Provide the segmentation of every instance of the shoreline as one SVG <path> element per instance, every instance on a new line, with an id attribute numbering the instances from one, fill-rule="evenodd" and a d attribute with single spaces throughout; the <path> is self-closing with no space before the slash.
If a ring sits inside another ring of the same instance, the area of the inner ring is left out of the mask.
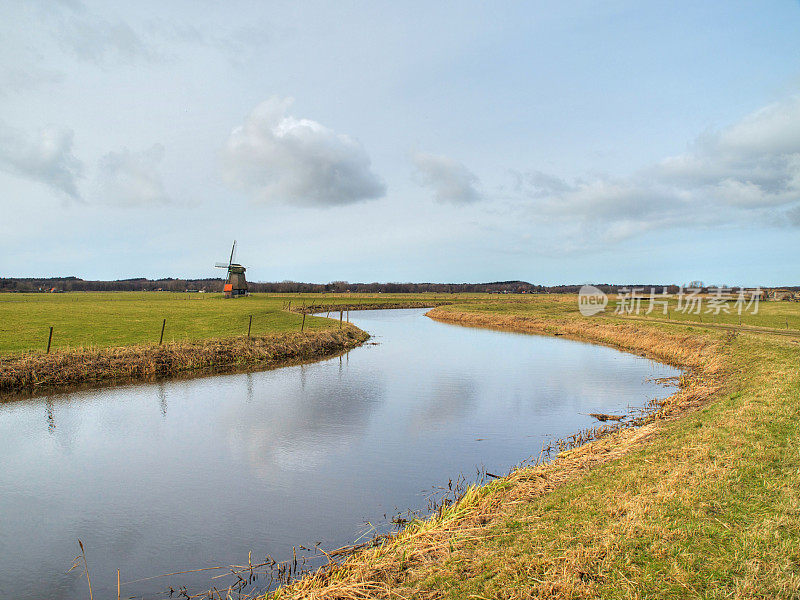
<path id="1" fill-rule="evenodd" d="M 65 392 L 82 387 L 100 387 L 160 380 L 184 376 L 205 376 L 240 371 L 271 369 L 306 361 L 327 358 L 356 347 L 370 338 L 369 334 L 348 323 L 341 328 L 285 333 L 254 337 L 217 338 L 188 342 L 175 342 L 162 345 L 138 345 L 101 348 L 84 348 L 60 350 L 47 354 L 25 354 L 0 358 L 0 401 L 12 400 L 16 397 L 28 398 L 43 393 Z"/>
<path id="2" fill-rule="evenodd" d="M 369 304 L 347 303 L 339 303 L 327 305 L 323 304 L 311 304 L 291 309 L 292 312 L 296 312 L 300 314 L 314 314 L 342 312 L 365 310 L 382 310 L 403 309 L 432 308 L 453 304 L 452 301 L 410 301 L 406 302 L 392 302 Z"/>
<path id="3" fill-rule="evenodd" d="M 222 338 L 166 343 L 162 345 L 138 345 L 64 349 L 58 349 L 48 354 L 34 352 L 0 355 L 0 402 L 33 397 L 45 393 L 65 392 L 86 388 L 94 389 L 122 384 L 144 383 L 173 378 L 210 376 L 218 374 L 272 369 L 332 357 L 363 344 L 371 336 L 348 322 L 344 322 L 341 327 L 303 332 L 277 333 L 262 336 Z M 410 301 L 385 303 L 353 303 L 330 305 L 311 305 L 291 309 L 295 314 L 308 314 L 334 311 L 427 308 L 452 303 L 447 301 Z"/>
<path id="4" fill-rule="evenodd" d="M 504 507 L 544 497 L 556 490 L 587 475 L 590 471 L 619 459 L 654 440 L 664 424 L 677 420 L 709 403 L 723 388 L 726 381 L 725 341 L 711 342 L 691 333 L 669 333 L 631 324 L 588 319 L 576 320 L 481 313 L 437 307 L 425 314 L 432 319 L 459 325 L 542 335 L 563 336 L 574 340 L 604 345 L 678 367 L 683 370 L 677 391 L 630 424 L 597 427 L 591 437 L 573 436 L 572 442 L 566 440 L 552 460 L 524 466 L 481 485 L 470 486 L 452 504 L 445 503 L 432 515 L 412 522 L 401 530 L 349 551 L 333 551 L 345 556 L 341 562 L 333 562 L 259 598 L 277 600 L 311 597 L 318 598 L 403 598 L 401 591 L 410 589 L 404 583 L 416 569 L 436 575 L 437 563 L 449 560 L 453 551 L 506 516 Z"/>

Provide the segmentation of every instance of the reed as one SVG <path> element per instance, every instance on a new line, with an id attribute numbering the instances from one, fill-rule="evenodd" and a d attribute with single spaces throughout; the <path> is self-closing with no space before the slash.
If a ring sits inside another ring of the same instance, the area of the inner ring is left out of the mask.
<path id="1" fill-rule="evenodd" d="M 367 339 L 369 335 L 354 326 L 348 325 L 341 329 L 317 330 L 249 337 L 241 337 L 169 343 L 162 345 L 142 345 L 100 348 L 83 348 L 53 351 L 49 354 L 27 353 L 3 356 L 0 360 L 0 392 L 7 393 L 85 384 L 140 380 L 152 380 L 182 374 L 197 372 L 223 372 L 241 368 L 269 368 L 295 361 L 332 355 L 358 345 Z"/>

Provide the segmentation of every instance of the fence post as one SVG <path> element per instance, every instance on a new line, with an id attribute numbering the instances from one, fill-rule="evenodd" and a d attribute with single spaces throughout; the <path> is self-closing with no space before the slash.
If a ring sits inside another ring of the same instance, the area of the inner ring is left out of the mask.
<path id="1" fill-rule="evenodd" d="M 49 354 L 51 346 L 52 337 L 53 333 L 53 326 L 50 326 L 49 330 L 49 334 L 46 353 L 48 353 Z"/>
<path id="2" fill-rule="evenodd" d="M 344 311 L 340 310 L 340 329 L 342 328 L 343 312 Z"/>
<path id="3" fill-rule="evenodd" d="M 247 335 L 249 339 L 250 338 L 252 322 L 252 315 L 251 314 L 249 318 L 248 333 Z"/>
<path id="4" fill-rule="evenodd" d="M 301 331 L 302 333 L 304 329 L 304 325 L 306 317 L 306 313 L 303 313 L 303 316 L 301 326 Z"/>
<path id="5" fill-rule="evenodd" d="M 159 344 L 160 346 L 163 342 L 163 337 L 165 328 L 166 320 L 167 319 L 163 319 Z"/>

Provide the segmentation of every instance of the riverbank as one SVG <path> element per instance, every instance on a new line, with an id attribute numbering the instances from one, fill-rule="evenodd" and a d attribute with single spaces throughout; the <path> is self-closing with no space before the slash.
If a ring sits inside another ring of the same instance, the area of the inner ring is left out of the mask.
<path id="1" fill-rule="evenodd" d="M 508 598 L 775 597 L 797 597 L 800 592 L 800 448 L 796 429 L 800 420 L 800 349 L 794 340 L 768 334 L 704 329 L 681 323 L 636 323 L 607 316 L 584 318 L 577 313 L 576 304 L 562 299 L 543 298 L 528 302 L 439 307 L 429 316 L 457 324 L 563 336 L 609 345 L 684 368 L 680 390 L 644 417 L 637 428 L 623 429 L 559 454 L 554 461 L 518 470 L 487 485 L 468 489 L 459 501 L 426 520 L 415 522 L 393 537 L 275 592 L 273 598 Z"/>
<path id="2" fill-rule="evenodd" d="M 432 308 L 440 306 L 453 304 L 453 301 L 387 301 L 379 303 L 371 302 L 363 300 L 359 302 L 340 302 L 334 301 L 330 303 L 315 303 L 312 301 L 308 304 L 303 303 L 301 306 L 295 306 L 290 309 L 301 314 L 315 314 L 320 315 L 325 312 L 327 315 L 339 312 L 346 312 L 360 310 L 408 309 L 421 308 Z"/>
<path id="3" fill-rule="evenodd" d="M 66 349 L 50 353 L 31 353 L 6 356 L 0 360 L 0 393 L 29 392 L 42 389 L 50 390 L 86 384 L 108 384 L 133 381 L 148 381 L 190 373 L 221 373 L 244 368 L 268 369 L 299 361 L 332 356 L 361 344 L 370 337 L 367 333 L 348 323 L 341 328 L 303 332 L 283 333 L 254 337 L 241 337 L 170 343 L 162 345 L 136 345 L 119 347 Z"/>
<path id="4" fill-rule="evenodd" d="M 65 390 L 77 386 L 90 386 L 161 379 L 166 377 L 221 373 L 242 369 L 269 369 L 301 361 L 328 357 L 356 346 L 370 337 L 366 333 L 346 323 L 342 329 L 334 312 L 371 309 L 433 307 L 448 303 L 441 300 L 386 296 L 339 297 L 254 295 L 232 301 L 207 294 L 133 293 L 76 293 L 57 295 L 17 294 L 0 297 L 0 322 L 14 327 L 0 327 L 0 394 L 10 394 Z M 34 335 L 42 336 L 37 346 L 33 344 Z M 318 313 L 327 313 L 334 317 L 328 320 Z M 165 343 L 156 345 L 161 337 Z"/>

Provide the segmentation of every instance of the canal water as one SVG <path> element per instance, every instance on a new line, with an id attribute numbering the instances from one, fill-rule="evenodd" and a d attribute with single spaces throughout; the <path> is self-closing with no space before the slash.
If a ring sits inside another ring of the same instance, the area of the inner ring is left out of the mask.
<path id="1" fill-rule="evenodd" d="M 350 320 L 374 336 L 368 344 L 326 361 L 265 371 L 61 394 L 0 404 L 0 598 L 70 600 L 89 598 L 86 582 L 78 571 L 67 572 L 83 540 L 95 598 L 116 597 L 116 568 L 121 569 L 122 597 L 161 598 L 168 586 L 198 591 L 220 584 L 209 571 L 147 580 L 161 574 L 219 565 L 246 563 L 249 551 L 255 561 L 268 554 L 279 560 L 291 558 L 293 546 L 321 544 L 327 550 L 351 543 L 407 509 L 425 509 L 430 492 L 461 474 L 473 480 L 478 469 L 500 474 L 539 452 L 543 443 L 597 424 L 586 412 L 623 414 L 655 397 L 666 397 L 672 391 L 650 379 L 677 375 L 676 369 L 612 349 L 563 339 L 461 327 L 432 321 L 420 310 L 352 311 Z"/>

